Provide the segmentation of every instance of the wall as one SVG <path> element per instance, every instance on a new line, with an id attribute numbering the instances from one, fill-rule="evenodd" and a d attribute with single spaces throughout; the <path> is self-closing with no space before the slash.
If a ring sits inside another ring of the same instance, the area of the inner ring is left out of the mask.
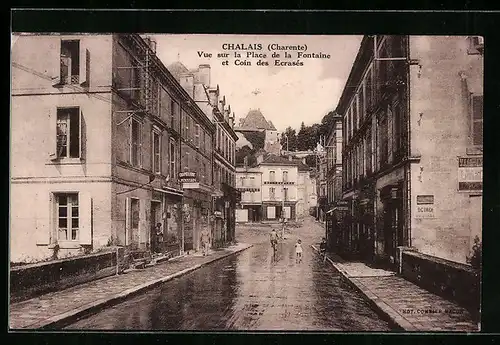
<path id="1" fill-rule="evenodd" d="M 412 165 L 411 171 L 412 217 L 411 237 L 413 246 L 423 253 L 458 262 L 465 263 L 475 235 L 481 235 L 481 195 L 475 197 L 468 193 L 458 191 L 458 156 L 465 157 L 469 146 L 468 109 L 464 106 L 467 102 L 462 93 L 462 84 L 459 72 L 464 71 L 470 76 L 482 74 L 482 57 L 478 55 L 467 55 L 468 42 L 464 37 L 418 36 L 410 38 L 411 59 L 419 59 L 422 66 L 420 72 L 417 66 L 411 67 L 410 84 L 411 147 L 413 156 L 420 156 L 420 162 Z M 434 218 L 421 219 L 416 217 L 416 199 L 417 195 L 434 195 Z"/>
<path id="2" fill-rule="evenodd" d="M 80 196 L 79 203 L 79 210 L 80 234 L 86 233 L 86 239 L 91 238 L 91 242 L 83 241 L 82 236 L 79 241 L 60 243 L 59 257 L 82 253 L 81 245 L 91 245 L 95 248 L 106 246 L 110 237 L 111 221 L 111 183 L 104 180 L 90 183 L 86 182 L 46 183 L 29 183 L 19 184 L 15 183 L 11 185 L 11 196 L 10 231 L 10 262 L 34 262 L 51 257 L 53 253 L 52 245 L 55 241 L 56 236 L 55 223 L 56 219 L 54 206 L 55 202 L 51 197 L 51 193 L 58 192 L 78 192 Z"/>
<path id="3" fill-rule="evenodd" d="M 109 251 L 105 252 L 72 258 L 16 267 L 11 267 L 10 276 L 10 298 L 11 302 L 16 302 L 32 298 L 49 292 L 61 290 L 75 285 L 80 284 L 116 274 L 124 268 L 124 252 L 123 248 L 110 248 Z M 116 265 L 121 265 L 118 269 Z"/>
<path id="4" fill-rule="evenodd" d="M 50 257 L 53 251 L 49 246 L 55 239 L 55 218 L 51 193 L 67 191 L 80 193 L 80 231 L 85 237 L 76 242 L 61 244 L 60 256 L 75 254 L 81 251 L 80 244 L 96 247 L 107 244 L 111 227 L 109 214 L 111 210 L 110 190 L 111 158 L 110 96 L 111 74 L 111 37 L 103 35 L 74 36 L 64 35 L 44 35 L 40 36 L 20 36 L 12 48 L 12 73 L 11 128 L 12 132 L 10 169 L 11 173 L 11 226 L 10 231 L 11 261 L 34 261 Z M 88 49 L 90 58 L 88 87 L 77 85 L 54 87 L 59 77 L 60 49 L 60 39 L 80 39 L 81 49 Z M 56 127 L 57 107 L 75 106 L 81 109 L 81 158 L 51 160 L 56 150 Z M 43 58 L 32 52 L 39 51 Z M 31 215 L 25 210 L 32 210 Z"/>
<path id="5" fill-rule="evenodd" d="M 283 186 L 279 183 L 271 184 L 263 184 L 267 181 L 269 181 L 269 171 L 275 171 L 275 181 L 280 182 L 282 181 L 283 171 L 288 171 L 288 181 L 292 181 L 295 183 L 293 184 L 284 185 L 288 188 L 288 193 L 289 201 L 297 201 L 298 197 L 297 183 L 298 179 L 298 170 L 296 166 L 271 166 L 263 165 L 259 167 L 262 174 L 262 201 L 270 201 L 270 188 L 275 188 L 275 201 L 281 201 L 283 197 L 283 193 L 282 190 Z"/>

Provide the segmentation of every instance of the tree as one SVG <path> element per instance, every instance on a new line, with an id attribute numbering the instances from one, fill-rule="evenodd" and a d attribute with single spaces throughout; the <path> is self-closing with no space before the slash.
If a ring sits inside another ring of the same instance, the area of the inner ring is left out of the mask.
<path id="1" fill-rule="evenodd" d="M 297 148 L 300 152 L 301 151 L 307 150 L 308 142 L 308 130 L 305 125 L 302 121 L 300 129 L 297 135 Z"/>
<path id="2" fill-rule="evenodd" d="M 308 166 L 311 167 L 316 167 L 316 155 L 309 155 L 305 157 L 305 161 Z"/>
<path id="3" fill-rule="evenodd" d="M 289 127 L 286 128 L 285 132 L 282 132 L 281 135 L 280 143 L 282 146 L 283 150 L 287 150 L 287 138 L 288 140 L 288 150 L 291 151 L 296 151 L 297 149 L 297 137 L 295 129 L 294 129 L 289 126 Z"/>

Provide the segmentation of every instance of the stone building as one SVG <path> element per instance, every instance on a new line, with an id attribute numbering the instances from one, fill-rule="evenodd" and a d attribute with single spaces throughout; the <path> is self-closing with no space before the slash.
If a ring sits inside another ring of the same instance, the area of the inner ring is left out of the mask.
<path id="1" fill-rule="evenodd" d="M 235 187 L 236 180 L 235 175 L 235 155 L 237 136 L 234 130 L 234 115 L 225 97 L 220 95 L 219 85 L 211 86 L 211 67 L 207 64 L 199 65 L 198 69 L 188 70 L 181 62 L 176 62 L 168 68 L 186 91 L 216 127 L 213 144 L 213 179 L 214 191 L 212 196 L 213 212 L 210 218 L 213 243 L 213 247 L 219 247 L 235 239 L 235 213 L 236 203 L 239 199 L 239 194 Z"/>
<path id="2" fill-rule="evenodd" d="M 56 249 L 62 255 L 88 252 L 110 245 L 122 245 L 135 252 L 152 251 L 153 227 L 159 222 L 162 226 L 168 249 L 178 253 L 197 246 L 196 235 L 211 207 L 212 183 L 212 142 L 215 126 L 155 55 L 155 42 L 135 34 L 68 35 L 64 34 L 27 34 L 19 36 L 12 48 L 12 107 L 11 214 L 10 247 L 11 261 L 34 261 L 50 257 Z"/>
<path id="3" fill-rule="evenodd" d="M 360 256 L 368 260 L 380 260 L 392 264 L 397 261 L 398 247 L 409 247 L 430 259 L 434 257 L 464 264 L 470 254 L 475 236 L 481 238 L 482 196 L 483 46 L 482 38 L 475 36 L 365 36 L 362 42 L 336 111 L 343 117 L 343 200 L 349 203 L 348 226 L 342 242 L 346 252 Z"/>

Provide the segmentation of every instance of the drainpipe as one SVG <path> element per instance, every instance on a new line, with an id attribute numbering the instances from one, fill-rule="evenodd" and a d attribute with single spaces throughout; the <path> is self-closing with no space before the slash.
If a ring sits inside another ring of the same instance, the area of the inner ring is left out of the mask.
<path id="1" fill-rule="evenodd" d="M 411 238 L 411 179 L 411 162 L 406 163 L 407 171 L 406 175 L 407 179 L 407 184 L 406 188 L 407 194 L 407 237 L 408 235 L 407 242 L 408 247 L 412 247 Z M 412 156 L 411 147 L 411 117 L 410 110 L 411 112 L 410 101 L 410 65 L 409 63 L 406 72 L 407 76 L 406 80 L 407 82 L 406 93 L 407 101 L 406 99 L 408 125 L 407 142 L 407 150 L 408 158 Z M 406 43 L 408 62 L 410 61 L 410 37 L 408 34 Z"/>

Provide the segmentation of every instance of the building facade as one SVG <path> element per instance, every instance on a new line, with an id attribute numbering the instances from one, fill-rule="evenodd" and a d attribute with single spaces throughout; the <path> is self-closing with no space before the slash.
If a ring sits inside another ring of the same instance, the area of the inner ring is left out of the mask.
<path id="1" fill-rule="evenodd" d="M 273 155 L 259 155 L 257 159 L 262 175 L 262 206 L 263 220 L 278 220 L 283 218 L 287 219 L 296 220 L 296 206 L 298 199 L 298 168 L 297 164 L 293 162 L 291 158 Z"/>
<path id="2" fill-rule="evenodd" d="M 94 35 L 51 35 L 19 35 L 12 49 L 12 86 L 11 237 L 11 261 L 34 261 L 50 257 L 56 251 L 62 256 L 92 251 L 110 245 L 126 246 L 130 251 L 147 252 L 153 250 L 153 227 L 160 222 L 166 247 L 177 253 L 198 246 L 198 230 L 208 223 L 207 211 L 211 209 L 212 183 L 212 144 L 215 126 L 157 58 L 153 41 L 134 34 Z M 43 53 L 43 59 L 31 54 L 34 49 Z M 34 216 L 26 216 L 25 209 L 36 210 Z"/>
<path id="3" fill-rule="evenodd" d="M 311 171 L 310 167 L 305 164 L 305 157 L 301 160 L 296 162 L 298 169 L 298 174 L 297 187 L 298 197 L 297 204 L 296 208 L 297 218 L 303 218 L 309 215 L 311 207 L 316 206 L 316 200 L 314 196 L 316 192 L 316 183 L 315 179 L 311 178 Z"/>
<path id="4" fill-rule="evenodd" d="M 234 125 L 234 115 L 231 111 L 230 105 L 226 104 L 226 98 L 220 96 L 219 86 L 211 87 L 211 67 L 207 64 L 202 64 L 195 70 L 188 70 L 181 62 L 177 62 L 168 67 L 182 86 L 215 126 L 215 134 L 213 138 L 213 180 L 214 194 L 212 195 L 213 211 L 211 215 L 212 244 L 215 248 L 222 246 L 226 243 L 235 240 L 235 213 L 236 203 L 239 198 L 239 194 L 235 187 L 235 151 L 237 136 L 233 129 Z"/>
<path id="5" fill-rule="evenodd" d="M 262 197 L 262 170 L 258 167 L 252 167 L 245 166 L 236 168 L 237 183 L 236 187 L 240 191 L 241 195 L 240 207 L 236 211 L 236 222 L 240 223 L 253 222 L 259 222 L 263 220 Z"/>
<path id="6" fill-rule="evenodd" d="M 342 117 L 338 115 L 334 115 L 333 124 L 328 133 L 326 140 L 326 158 L 325 162 L 326 166 L 327 206 L 325 228 L 326 239 L 330 250 L 340 251 L 343 246 L 342 244 L 343 224 L 346 208 L 342 199 Z"/>
<path id="7" fill-rule="evenodd" d="M 345 241 L 347 251 L 368 260 L 380 260 L 394 264 L 398 247 L 410 247 L 424 254 L 465 264 L 476 235 L 481 239 L 482 151 L 482 86 L 483 72 L 482 41 L 481 37 L 417 36 L 365 36 L 346 84 L 354 87 L 345 88 L 336 111 L 343 117 L 343 199 L 350 205 L 346 225 L 350 227 Z"/>

